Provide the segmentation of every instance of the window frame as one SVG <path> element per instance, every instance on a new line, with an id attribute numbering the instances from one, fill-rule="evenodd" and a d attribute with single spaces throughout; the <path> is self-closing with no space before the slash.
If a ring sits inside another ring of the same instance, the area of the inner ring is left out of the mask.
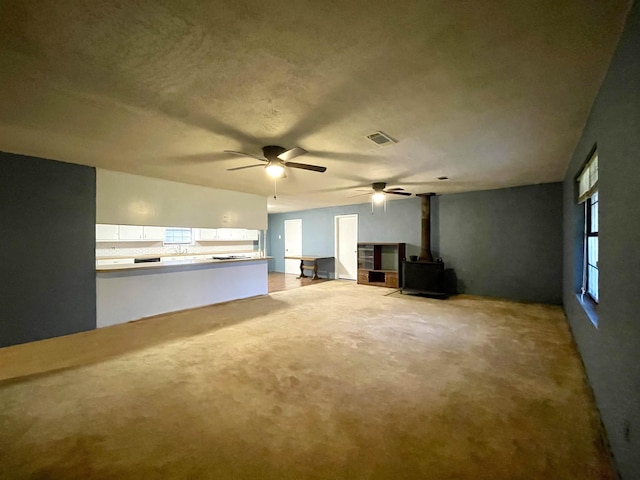
<path id="1" fill-rule="evenodd" d="M 586 225 L 584 241 L 585 243 L 585 277 L 584 282 L 585 288 L 585 292 L 596 305 L 599 303 L 599 215 L 599 199 L 598 190 L 595 190 L 585 202 L 585 217 Z M 590 238 L 594 238 L 598 239 L 596 249 L 597 257 L 595 266 L 590 261 Z M 591 290 L 590 273 L 590 266 L 597 271 L 596 287 L 595 292 Z M 595 216 L 596 226 L 594 231 L 593 222 L 594 216 L 593 209 L 594 203 L 596 208 Z M 592 200 L 596 197 L 595 202 Z"/>
<path id="2" fill-rule="evenodd" d="M 167 227 L 165 230 L 165 237 L 163 241 L 163 245 L 166 246 L 191 245 L 195 244 L 194 243 L 194 236 L 192 228 L 180 227 Z M 168 237 L 170 233 L 175 233 L 176 231 L 180 231 L 183 233 L 189 232 L 188 237 L 188 241 L 182 241 L 183 239 L 176 241 L 168 241 Z"/>
<path id="3" fill-rule="evenodd" d="M 600 195 L 598 186 L 599 156 L 598 147 L 596 143 L 589 153 L 585 162 L 575 178 L 576 206 L 584 204 L 577 212 L 581 212 L 581 221 L 575 226 L 581 225 L 580 243 L 575 244 L 577 248 L 581 247 L 583 256 L 581 272 L 579 284 L 574 284 L 577 288 L 576 297 L 594 327 L 599 328 L 598 305 L 600 299 L 599 284 L 599 227 L 600 221 L 599 216 Z M 588 246 L 589 238 L 598 238 L 598 257 L 596 267 L 598 274 L 595 299 L 588 291 L 589 250 Z M 597 203 L 596 219 L 597 231 L 593 231 L 593 217 L 591 207 L 593 203 Z M 595 194 L 597 202 L 591 202 Z"/>

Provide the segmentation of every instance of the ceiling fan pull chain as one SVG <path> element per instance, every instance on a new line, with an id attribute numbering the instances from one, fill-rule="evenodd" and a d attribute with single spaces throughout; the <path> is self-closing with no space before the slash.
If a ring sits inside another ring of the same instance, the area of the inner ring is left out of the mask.
<path id="1" fill-rule="evenodd" d="M 277 199 L 277 179 L 274 179 L 274 197 L 272 198 Z"/>

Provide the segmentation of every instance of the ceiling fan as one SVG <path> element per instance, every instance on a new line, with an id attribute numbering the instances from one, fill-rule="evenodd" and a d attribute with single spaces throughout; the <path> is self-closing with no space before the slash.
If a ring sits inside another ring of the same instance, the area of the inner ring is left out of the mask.
<path id="1" fill-rule="evenodd" d="M 235 167 L 226 170 L 231 171 L 264 166 L 266 171 L 269 176 L 276 178 L 284 176 L 285 167 L 303 169 L 322 173 L 326 171 L 327 167 L 293 162 L 289 161 L 308 152 L 299 146 L 288 150 L 280 146 L 275 146 L 271 145 L 262 147 L 264 158 L 251 154 L 235 151 L 225 150 L 226 153 L 253 158 L 266 163 Z"/>
<path id="2" fill-rule="evenodd" d="M 398 195 L 405 196 L 411 196 L 412 194 L 408 192 L 404 191 L 404 189 L 400 187 L 396 187 L 387 189 L 386 186 L 386 182 L 377 182 L 372 183 L 371 188 L 366 190 L 367 193 L 360 194 L 352 196 L 351 198 L 358 196 L 372 194 L 372 203 L 380 203 L 384 202 L 386 198 L 386 194 Z M 365 191 L 360 189 L 358 191 Z"/>

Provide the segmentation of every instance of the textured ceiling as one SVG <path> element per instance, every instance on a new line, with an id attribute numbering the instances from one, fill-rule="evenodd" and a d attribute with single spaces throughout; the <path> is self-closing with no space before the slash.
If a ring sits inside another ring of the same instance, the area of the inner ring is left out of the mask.
<path id="1" fill-rule="evenodd" d="M 96 166 L 102 168 L 269 196 L 275 187 L 262 168 L 229 172 L 225 169 L 255 163 L 252 159 L 223 154 L 224 149 L 260 154 L 261 145 L 301 146 L 310 152 L 294 161 L 328 166 L 325 174 L 289 169 L 285 179 L 278 181 L 278 198 L 268 200 L 272 212 L 367 201 L 355 189 L 379 180 L 415 193 L 478 190 L 561 180 L 619 37 L 630 0 L 414 1 L 301 0 L 167 1 L 128 0 L 42 1 L 0 1 L 0 150 Z M 395 145 L 379 148 L 364 137 L 380 129 L 399 141 Z"/>

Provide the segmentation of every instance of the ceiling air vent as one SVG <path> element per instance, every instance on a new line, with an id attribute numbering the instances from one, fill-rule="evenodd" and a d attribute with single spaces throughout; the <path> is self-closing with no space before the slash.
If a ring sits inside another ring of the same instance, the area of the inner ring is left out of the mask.
<path id="1" fill-rule="evenodd" d="M 396 143 L 398 142 L 396 141 L 384 133 L 379 131 L 372 134 L 365 136 L 370 140 L 379 146 L 384 146 Z"/>

